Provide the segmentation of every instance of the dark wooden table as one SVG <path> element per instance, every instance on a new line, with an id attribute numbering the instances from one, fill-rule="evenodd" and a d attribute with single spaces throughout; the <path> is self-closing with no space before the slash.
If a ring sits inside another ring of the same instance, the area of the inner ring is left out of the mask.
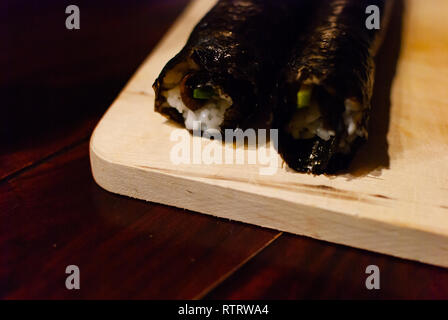
<path id="1" fill-rule="evenodd" d="M 144 298 L 153 299 L 177 298 L 236 299 L 365 298 L 383 299 L 448 298 L 448 270 L 257 227 L 216 218 L 161 205 L 134 200 L 108 193 L 94 183 L 90 170 L 88 147 L 89 137 L 96 123 L 133 73 L 184 8 L 188 0 L 119 0 L 73 1 L 81 8 L 81 30 L 71 31 L 65 28 L 65 9 L 72 1 L 50 0 L 35 2 L 23 0 L 7 0 L 0 4 L 0 40 L 5 46 L 0 52 L 0 88 L 1 95 L 0 144 L 0 297 L 6 299 Z M 367 265 L 377 265 L 381 272 L 381 290 L 367 290 L 365 285 Z M 78 265 L 81 275 L 81 290 L 67 290 L 65 285 L 67 265 Z"/>

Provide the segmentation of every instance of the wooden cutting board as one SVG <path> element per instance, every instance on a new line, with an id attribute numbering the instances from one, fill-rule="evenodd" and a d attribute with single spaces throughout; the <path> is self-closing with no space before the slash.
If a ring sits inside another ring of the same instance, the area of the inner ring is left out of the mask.
<path id="1" fill-rule="evenodd" d="M 111 192 L 262 226 L 441 266 L 448 267 L 448 35 L 448 2 L 444 0 L 406 0 L 394 14 L 383 48 L 378 58 L 377 78 L 373 103 L 374 108 L 370 142 L 360 150 L 348 172 L 333 176 L 315 176 L 297 173 L 287 170 L 277 154 L 278 169 L 275 175 L 259 175 L 260 165 L 244 164 L 223 165 L 187 164 L 176 165 L 170 161 L 170 151 L 180 142 L 170 139 L 172 132 L 182 130 L 153 111 L 154 95 L 152 84 L 166 62 L 181 49 L 193 27 L 215 2 L 208 0 L 195 0 L 187 9 L 134 76 L 101 120 L 91 138 L 90 149 L 93 176 L 98 184 Z M 188 142 L 199 143 L 204 147 L 213 142 L 206 139 L 188 137 Z M 234 148 L 233 145 L 220 145 L 219 148 Z"/>

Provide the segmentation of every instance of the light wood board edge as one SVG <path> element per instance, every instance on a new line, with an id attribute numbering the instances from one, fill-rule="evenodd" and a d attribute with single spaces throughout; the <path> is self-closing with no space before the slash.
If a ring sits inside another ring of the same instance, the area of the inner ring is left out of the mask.
<path id="1" fill-rule="evenodd" d="M 270 198 L 210 184 L 197 182 L 184 177 L 113 163 L 97 154 L 91 142 L 90 149 L 91 166 L 94 179 L 100 186 L 109 191 L 134 198 L 168 205 L 180 208 L 207 214 L 213 213 L 214 216 L 256 225 L 358 248 L 448 268 L 448 238 L 441 235 L 383 223 L 367 219 L 342 214 L 324 209 L 302 205 L 274 198 Z"/>

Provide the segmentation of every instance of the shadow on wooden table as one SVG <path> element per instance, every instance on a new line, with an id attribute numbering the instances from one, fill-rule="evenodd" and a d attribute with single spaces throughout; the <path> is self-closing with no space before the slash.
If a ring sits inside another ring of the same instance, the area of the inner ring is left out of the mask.
<path id="1" fill-rule="evenodd" d="M 390 20 L 387 34 L 376 59 L 376 70 L 375 83 L 372 100 L 372 112 L 370 121 L 369 136 L 369 140 L 359 149 L 346 173 L 354 178 L 369 174 L 374 175 L 380 175 L 382 169 L 388 169 L 390 160 L 389 157 L 387 136 L 389 128 L 391 102 L 390 98 L 391 94 L 391 90 L 395 76 L 401 49 L 403 16 L 405 11 L 405 4 L 403 0 L 396 0 Z"/>

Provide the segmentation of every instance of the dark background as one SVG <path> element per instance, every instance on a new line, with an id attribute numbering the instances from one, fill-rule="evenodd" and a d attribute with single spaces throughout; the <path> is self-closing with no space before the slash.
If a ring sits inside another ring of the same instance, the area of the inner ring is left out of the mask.
<path id="1" fill-rule="evenodd" d="M 39 1 L 9 0 L 0 2 L 0 104 L 0 298 L 157 298 L 233 298 L 237 299 L 366 298 L 383 299 L 448 298 L 448 270 L 265 229 L 110 194 L 96 185 L 91 176 L 88 151 L 88 141 L 94 126 L 129 79 L 184 8 L 188 0 L 151 0 Z M 71 264 L 79 266 L 81 273 L 81 290 L 71 292 L 65 288 L 65 267 Z M 379 265 L 381 272 L 381 289 L 370 291 L 365 288 L 365 268 L 372 264 Z M 81 13 L 81 30 L 65 29 L 65 7 L 71 4 L 79 5 Z"/>

